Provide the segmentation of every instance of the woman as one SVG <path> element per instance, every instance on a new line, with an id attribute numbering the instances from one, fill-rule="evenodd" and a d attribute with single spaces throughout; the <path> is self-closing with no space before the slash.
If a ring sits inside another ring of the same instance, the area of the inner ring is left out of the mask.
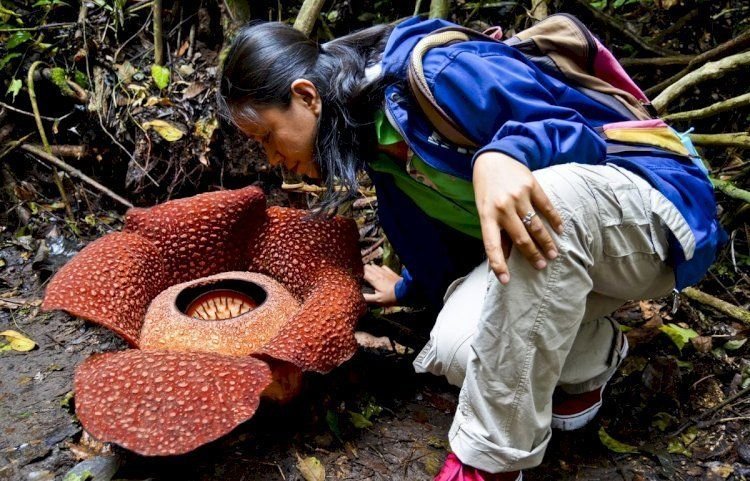
<path id="1" fill-rule="evenodd" d="M 366 266 L 365 279 L 376 289 L 366 300 L 383 305 L 421 300 L 438 305 L 445 301 L 428 344 L 415 361 L 416 370 L 445 375 L 462 390 L 449 437 L 453 451 L 436 479 L 521 480 L 521 470 L 540 464 L 553 427 L 576 429 L 592 419 L 601 404 L 601 392 L 627 351 L 627 341 L 609 315 L 627 299 L 661 296 L 697 281 L 713 260 L 724 234 L 717 222 L 712 188 L 704 172 L 687 157 L 656 148 L 611 154 L 597 127 L 630 119 L 544 73 L 511 47 L 493 41 L 469 41 L 432 49 L 424 57 L 425 76 L 438 104 L 481 146 L 475 153 L 452 145 L 437 134 L 409 93 L 405 75 L 410 52 L 424 35 L 450 24 L 441 20 L 421 21 L 415 17 L 394 27 L 377 26 L 318 46 L 299 32 L 279 23 L 252 24 L 240 31 L 227 55 L 218 98 L 223 111 L 245 134 L 263 144 L 270 163 L 313 177 L 322 177 L 329 189 L 319 208 L 331 209 L 357 193 L 357 173 L 366 168 L 377 189 L 379 220 L 406 268 L 399 274 L 377 266 Z"/>

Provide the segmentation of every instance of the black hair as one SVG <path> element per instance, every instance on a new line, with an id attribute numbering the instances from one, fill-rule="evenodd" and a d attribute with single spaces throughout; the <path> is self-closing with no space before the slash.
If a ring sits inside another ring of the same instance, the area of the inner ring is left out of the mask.
<path id="1" fill-rule="evenodd" d="M 358 173 L 364 165 L 362 149 L 371 139 L 367 127 L 371 127 L 374 113 L 382 104 L 384 85 L 382 80 L 367 80 L 364 69 L 380 61 L 391 27 L 387 25 L 375 26 L 319 45 L 291 26 L 277 22 L 253 22 L 240 29 L 227 52 L 219 85 L 218 98 L 220 112 L 236 124 L 237 118 L 252 122 L 257 121 L 256 109 L 266 107 L 288 107 L 291 101 L 291 83 L 298 78 L 305 78 L 314 84 L 321 98 L 322 107 L 315 144 L 314 154 L 325 181 L 327 192 L 316 206 L 318 211 L 333 212 L 345 201 L 355 196 L 359 187 Z M 336 183 L 344 188 L 335 189 Z"/>

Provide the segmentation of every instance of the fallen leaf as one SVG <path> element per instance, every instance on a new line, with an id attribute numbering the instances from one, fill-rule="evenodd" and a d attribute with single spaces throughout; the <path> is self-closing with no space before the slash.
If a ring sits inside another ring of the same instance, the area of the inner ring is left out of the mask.
<path id="1" fill-rule="evenodd" d="M 685 344 L 693 338 L 697 337 L 698 333 L 692 329 L 688 328 L 683 328 L 675 324 L 670 323 L 659 328 L 660 331 L 668 335 L 673 342 L 678 348 L 681 351 Z"/>
<path id="2" fill-rule="evenodd" d="M 724 350 L 728 351 L 732 351 L 736 350 L 740 348 L 746 343 L 747 339 L 743 339 L 739 339 L 731 340 L 725 343 L 723 347 Z"/>
<path id="3" fill-rule="evenodd" d="M 193 82 L 187 87 L 183 93 L 183 100 L 190 99 L 195 97 L 207 89 L 209 85 L 199 82 Z"/>
<path id="4" fill-rule="evenodd" d="M 359 429 L 367 428 L 373 426 L 373 423 L 362 414 L 357 412 L 349 411 L 351 421 L 354 426 Z"/>
<path id="5" fill-rule="evenodd" d="M 145 129 L 153 128 L 161 137 L 170 142 L 176 141 L 182 138 L 185 134 L 181 127 L 174 123 L 165 120 L 155 119 L 156 120 L 147 121 L 141 125 Z"/>
<path id="6" fill-rule="evenodd" d="M 188 64 L 183 64 L 178 67 L 178 72 L 179 70 L 180 74 L 186 77 L 192 75 L 195 71 L 194 67 Z"/>
<path id="7" fill-rule="evenodd" d="M 0 332 L 0 336 L 4 336 L 9 344 L 10 348 L 17 351 L 24 352 L 32 350 L 37 344 L 32 340 L 14 330 L 5 330 L 7 331 Z"/>
<path id="8" fill-rule="evenodd" d="M 179 57 L 183 56 L 188 49 L 190 44 L 188 40 L 187 40 L 183 42 L 183 43 L 177 51 L 175 56 L 179 58 Z"/>
<path id="9" fill-rule="evenodd" d="M 303 458 L 297 454 L 297 467 L 306 481 L 325 481 L 325 469 L 321 462 L 314 456 Z"/>
<path id="10" fill-rule="evenodd" d="M 706 353 L 711 351 L 713 347 L 712 344 L 712 337 L 708 336 L 697 336 L 690 339 L 691 343 L 696 350 L 701 353 Z"/>
<path id="11" fill-rule="evenodd" d="M 605 447 L 614 452 L 619 453 L 637 453 L 638 449 L 636 446 L 630 445 L 619 441 L 613 438 L 607 433 L 603 427 L 601 427 L 598 432 L 600 440 Z"/>

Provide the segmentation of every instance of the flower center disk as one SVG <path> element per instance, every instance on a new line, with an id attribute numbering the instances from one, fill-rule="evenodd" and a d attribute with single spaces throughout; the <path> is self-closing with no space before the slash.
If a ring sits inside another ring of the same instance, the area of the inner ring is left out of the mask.
<path id="1" fill-rule="evenodd" d="M 248 295 L 237 291 L 226 289 L 218 289 L 203 293 L 190 303 L 185 312 L 187 316 L 204 320 L 224 320 L 234 318 L 246 313 L 256 308 L 259 304 Z"/>

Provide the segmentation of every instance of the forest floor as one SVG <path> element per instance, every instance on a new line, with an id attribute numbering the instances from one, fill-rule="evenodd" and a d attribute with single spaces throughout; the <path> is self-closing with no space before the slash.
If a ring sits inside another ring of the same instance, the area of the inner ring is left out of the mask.
<path id="1" fill-rule="evenodd" d="M 214 99 L 221 50 L 235 28 L 222 1 L 164 2 L 165 71 L 154 67 L 151 0 L 62 2 L 58 0 L 2 0 L 0 20 L 0 180 L 0 332 L 13 330 L 33 340 L 37 347 L 25 352 L 13 350 L 0 334 L 0 480 L 246 480 L 315 480 L 308 467 L 319 460 L 328 480 L 431 480 L 448 452 L 447 436 L 459 391 L 441 379 L 414 373 L 410 362 L 426 340 L 433 320 L 428 312 L 393 309 L 369 311 L 359 328 L 388 337 L 408 348 L 407 354 L 362 348 L 355 357 L 327 375 L 307 375 L 301 394 L 285 406 L 264 402 L 255 416 L 230 434 L 185 456 L 148 458 L 89 439 L 75 417 L 72 380 L 76 366 L 93 353 L 124 349 L 125 343 L 109 331 L 63 313 L 39 311 L 45 285 L 59 268 L 93 239 L 121 228 L 125 204 L 112 198 L 112 191 L 139 207 L 207 191 L 260 184 L 273 204 L 307 207 L 315 193 L 282 191 L 282 176 L 267 167 L 259 150 L 218 117 Z M 524 474 L 525 480 L 750 480 L 750 328 L 683 295 L 677 303 L 672 298 L 629 303 L 615 314 L 627 330 L 632 350 L 605 392 L 605 403 L 598 417 L 587 428 L 571 433 L 554 432 L 543 465 Z M 623 61 L 625 68 L 652 98 L 686 71 L 750 48 L 748 0 L 697 1 L 691 0 L 609 1 L 561 0 L 535 3 L 578 15 Z M 743 198 L 750 174 L 741 142 L 718 145 L 704 138 L 701 149 L 717 184 L 721 221 L 733 239 L 698 288 L 744 310 L 750 305 L 748 198 Z M 379 0 L 331 0 L 320 18 L 314 36 L 321 42 L 361 27 L 410 16 L 414 2 Z M 510 34 L 530 25 L 538 11 L 521 2 L 455 2 L 451 20 L 480 29 L 498 23 Z M 690 111 L 748 93 L 746 74 L 740 69 L 689 87 L 660 114 Z M 394 257 L 376 221 L 373 192 L 365 185 L 363 197 L 353 203 L 366 262 L 393 263 Z M 694 126 L 699 133 L 748 133 L 747 104 L 710 116 L 673 122 L 680 131 Z M 62 190 L 57 188 L 53 171 L 39 153 L 42 149 L 41 124 L 55 156 L 110 189 L 109 193 L 68 173 L 61 175 Z M 300 2 L 256 1 L 252 8 L 273 18 L 294 18 Z M 28 70 L 39 60 L 37 71 L 27 80 Z M 31 112 L 40 109 L 39 125 Z"/>

